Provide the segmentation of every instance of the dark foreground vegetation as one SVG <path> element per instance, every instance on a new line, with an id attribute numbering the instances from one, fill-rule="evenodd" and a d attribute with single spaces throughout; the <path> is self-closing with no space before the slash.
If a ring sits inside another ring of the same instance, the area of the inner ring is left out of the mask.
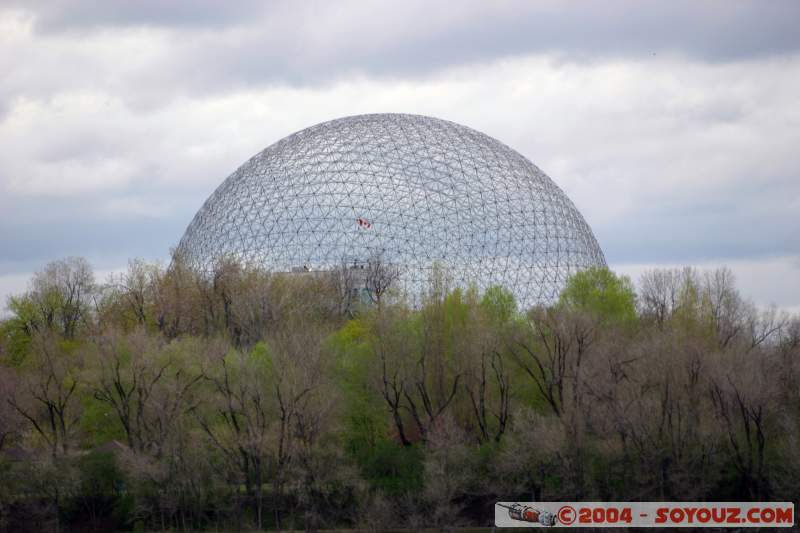
<path id="1" fill-rule="evenodd" d="M 10 313 L 0 325 L 0 531 L 82 530 L 315 529 L 338 527 L 370 530 L 491 524 L 494 500 L 795 500 L 800 496 L 800 319 L 755 308 L 738 295 L 728 270 L 702 274 L 690 269 L 651 271 L 642 278 L 638 296 L 627 279 L 599 269 L 576 275 L 553 306 L 520 311 L 506 290 L 449 290 L 445 272 L 436 275 L 423 304 L 413 310 L 392 290 L 392 269 L 373 264 L 366 279 L 373 291 L 356 295 L 346 268 L 336 272 L 273 275 L 223 263 L 212 276 L 198 276 L 176 262 L 169 269 L 133 261 L 126 273 L 97 285 L 86 261 L 73 258 L 53 263 L 34 276 L 28 292 L 8 301 Z"/>

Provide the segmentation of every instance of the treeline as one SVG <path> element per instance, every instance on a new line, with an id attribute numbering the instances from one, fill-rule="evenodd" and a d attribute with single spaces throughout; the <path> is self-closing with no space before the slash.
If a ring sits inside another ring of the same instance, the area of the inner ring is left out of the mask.
<path id="1" fill-rule="evenodd" d="M 421 304 L 411 308 L 393 286 L 398 272 L 375 261 L 356 280 L 348 267 L 325 273 L 272 274 L 225 262 L 211 275 L 200 275 L 176 261 L 168 268 L 133 260 L 126 272 L 98 284 L 86 260 L 71 258 L 50 264 L 32 278 L 28 292 L 8 300 L 9 317 L 0 323 L 0 531 L 38 531 L 65 528 L 88 530 L 306 529 L 356 527 L 369 530 L 491 524 L 495 500 L 796 500 L 800 494 L 800 318 L 754 307 L 739 295 L 729 271 L 655 270 L 642 276 L 637 295 L 630 281 L 602 268 L 575 274 L 554 305 L 521 311 L 509 292 L 497 286 L 482 292 L 449 288 L 445 271 L 436 273 Z"/>

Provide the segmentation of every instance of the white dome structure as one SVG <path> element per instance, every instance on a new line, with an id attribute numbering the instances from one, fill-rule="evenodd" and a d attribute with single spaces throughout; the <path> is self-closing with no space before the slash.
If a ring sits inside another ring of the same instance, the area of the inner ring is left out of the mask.
<path id="1" fill-rule="evenodd" d="M 424 289 L 434 268 L 442 268 L 457 286 L 475 285 L 481 290 L 497 284 L 511 290 L 522 307 L 555 300 L 570 274 L 587 267 L 605 265 L 603 254 L 586 222 L 567 196 L 534 164 L 502 143 L 470 128 L 435 118 L 402 114 L 376 114 L 342 118 L 313 126 L 282 139 L 251 158 L 225 180 L 198 211 L 181 240 L 176 252 L 193 267 L 209 272 L 220 259 L 229 258 L 274 272 L 332 269 L 344 264 L 363 263 L 376 257 L 400 269 L 399 285 L 415 301 Z"/>

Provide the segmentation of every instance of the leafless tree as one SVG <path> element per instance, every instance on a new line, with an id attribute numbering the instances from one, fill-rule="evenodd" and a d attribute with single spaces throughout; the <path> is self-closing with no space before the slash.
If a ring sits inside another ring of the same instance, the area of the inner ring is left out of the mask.
<path id="1" fill-rule="evenodd" d="M 90 309 L 90 304 L 95 288 L 93 273 L 91 267 L 85 259 L 77 257 L 70 257 L 62 260 L 51 262 L 33 276 L 30 290 L 26 295 L 37 313 L 27 318 L 32 321 L 28 326 L 28 330 L 37 332 L 52 331 L 70 339 L 75 337 L 78 329 Z"/>
<path id="2" fill-rule="evenodd" d="M 395 285 L 400 276 L 400 270 L 398 266 L 386 263 L 380 254 L 369 259 L 366 266 L 365 284 L 371 300 L 380 308 L 384 295 Z"/>
<path id="3" fill-rule="evenodd" d="M 403 417 L 409 368 L 413 357 L 413 347 L 407 333 L 397 327 L 403 320 L 402 309 L 389 309 L 378 313 L 375 317 L 375 321 L 372 325 L 374 333 L 374 349 L 376 353 L 379 369 L 377 373 L 377 387 L 389 410 L 399 438 L 402 444 L 406 446 L 411 444 L 405 422 Z"/>
<path id="4" fill-rule="evenodd" d="M 118 292 L 127 309 L 132 313 L 137 324 L 143 326 L 154 320 L 156 296 L 159 281 L 163 278 L 164 273 L 160 265 L 146 262 L 140 259 L 133 259 L 128 262 L 128 268 L 124 273 L 111 277 L 111 284 Z"/>
<path id="5" fill-rule="evenodd" d="M 529 324 L 529 335 L 517 341 L 514 353 L 516 362 L 533 382 L 555 415 L 562 418 L 567 410 L 579 411 L 583 396 L 581 367 L 595 339 L 596 324 L 590 317 L 570 315 L 558 310 L 550 309 L 536 309 L 530 313 Z"/>
<path id="6" fill-rule="evenodd" d="M 505 366 L 503 357 L 499 351 L 481 352 L 478 367 L 470 376 L 465 385 L 469 398 L 474 416 L 480 432 L 480 440 L 484 442 L 492 439 L 498 442 L 506 431 L 510 416 L 510 378 Z M 496 428 L 492 434 L 492 418 L 496 419 Z M 490 404 L 495 396 L 496 407 L 493 411 Z M 497 392 L 491 391 L 493 383 Z"/>
<path id="7" fill-rule="evenodd" d="M 19 435 L 23 421 L 18 410 L 13 407 L 13 402 L 16 395 L 17 383 L 17 377 L 13 370 L 0 366 L 0 452 Z"/>
<path id="8" fill-rule="evenodd" d="M 425 488 L 423 496 L 431 508 L 427 518 L 430 525 L 440 527 L 452 527 L 457 525 L 459 515 L 464 506 L 463 500 L 459 501 L 461 497 L 475 480 L 475 457 L 468 442 L 468 436 L 451 417 L 444 417 L 430 430 L 426 444 L 426 457 L 424 465 Z"/>
<path id="9" fill-rule="evenodd" d="M 751 304 L 747 304 L 744 314 L 744 327 L 747 333 L 748 345 L 748 349 L 754 349 L 765 343 L 777 341 L 783 336 L 783 331 L 790 325 L 790 316 L 785 312 L 781 312 L 774 305 L 761 311 Z"/>
<path id="10" fill-rule="evenodd" d="M 643 315 L 653 318 L 660 327 L 670 318 L 679 304 L 680 295 L 683 276 L 679 269 L 657 269 L 644 272 L 640 280 L 639 301 Z"/>
<path id="11" fill-rule="evenodd" d="M 306 321 L 299 328 L 297 323 L 283 324 L 272 333 L 268 341 L 273 353 L 273 364 L 281 370 L 274 375 L 272 394 L 278 409 L 277 448 L 273 451 L 277 466 L 273 480 L 273 487 L 280 504 L 290 464 L 294 460 L 299 460 L 306 493 L 314 483 L 317 475 L 313 470 L 312 452 L 323 428 L 329 423 L 326 419 L 336 407 L 336 399 L 330 378 L 330 369 L 327 362 L 324 340 L 328 330 L 323 324 Z"/>
<path id="12" fill-rule="evenodd" d="M 181 256 L 174 256 L 171 264 L 159 279 L 156 294 L 156 323 L 159 331 L 168 338 L 173 338 L 186 333 L 201 333 L 201 298 L 198 292 L 198 279 L 199 273 L 193 271 L 183 260 Z"/>
<path id="13" fill-rule="evenodd" d="M 551 415 L 544 415 L 532 409 L 518 406 L 514 412 L 512 428 L 504 440 L 504 446 L 500 448 L 493 464 L 493 475 L 490 479 L 490 489 L 504 494 L 526 494 L 536 501 L 557 500 L 571 494 L 568 487 L 562 485 L 558 488 L 546 486 L 546 478 L 553 476 L 563 477 L 565 464 L 564 450 L 568 448 L 568 437 L 564 424 Z"/>
<path id="14" fill-rule="evenodd" d="M 765 368 L 765 362 L 739 356 L 733 366 L 728 360 L 720 362 L 724 369 L 714 373 L 710 389 L 711 396 L 716 413 L 727 439 L 729 453 L 740 476 L 743 487 L 751 498 L 758 499 L 767 496 L 765 456 L 768 442 L 770 415 L 770 406 L 773 394 L 765 379 L 770 372 L 770 368 Z"/>
<path id="15" fill-rule="evenodd" d="M 215 399 L 207 413 L 197 412 L 200 425 L 212 443 L 224 456 L 245 482 L 248 493 L 256 500 L 257 524 L 260 528 L 263 520 L 263 490 L 269 465 L 271 471 L 274 496 L 280 500 L 295 451 L 298 436 L 302 436 L 307 444 L 315 439 L 316 425 L 322 421 L 324 411 L 330 407 L 332 396 L 321 391 L 325 377 L 322 343 L 326 331 L 307 322 L 302 328 L 299 324 L 274 330 L 267 341 L 268 351 L 249 354 L 238 351 L 214 357 L 206 377 L 213 386 Z M 280 518 L 276 505 L 276 521 Z"/>
<path id="16" fill-rule="evenodd" d="M 716 435 L 709 423 L 713 415 L 707 400 L 708 383 L 706 377 L 709 370 L 704 351 L 705 343 L 668 331 L 657 330 L 632 347 L 625 341 L 616 340 L 602 350 L 600 360 L 605 372 L 595 372 L 586 384 L 593 407 L 591 427 L 612 446 L 619 447 L 623 469 L 619 474 L 632 492 L 642 498 L 669 498 L 683 493 L 693 498 L 703 494 L 714 484 L 715 473 L 712 461 L 718 450 Z"/>
<path id="17" fill-rule="evenodd" d="M 574 314 L 562 309 L 535 309 L 529 314 L 527 328 L 516 342 L 512 353 L 517 364 L 532 382 L 556 417 L 564 424 L 568 437 L 568 446 L 564 452 L 565 474 L 576 495 L 580 498 L 585 489 L 585 450 L 584 441 L 588 416 L 586 412 L 592 406 L 587 402 L 588 390 L 586 386 L 589 374 L 585 368 L 597 335 L 595 317 L 582 314 Z"/>
<path id="18" fill-rule="evenodd" d="M 35 337 L 31 356 L 30 371 L 21 376 L 21 381 L 14 396 L 8 399 L 9 404 L 25 419 L 48 446 L 53 457 L 66 454 L 71 444 L 74 430 L 78 424 L 81 407 L 76 394 L 78 388 L 81 369 L 81 362 L 76 354 L 64 351 L 59 345 L 58 339 L 51 334 L 44 333 Z"/>
<path id="19" fill-rule="evenodd" d="M 337 300 L 336 311 L 339 315 L 352 318 L 360 301 L 362 291 L 365 287 L 365 275 L 361 275 L 364 270 L 359 268 L 360 265 L 355 264 L 351 265 L 344 260 L 341 265 L 329 272 L 330 282 L 338 296 Z"/>
<path id="20" fill-rule="evenodd" d="M 227 355 L 222 353 L 209 363 L 209 370 L 206 376 L 213 385 L 213 398 L 207 414 L 197 410 L 198 422 L 213 444 L 223 455 L 232 470 L 241 476 L 232 478 L 235 484 L 244 481 L 248 494 L 256 494 L 261 505 L 262 478 L 266 462 L 268 431 L 272 416 L 267 396 L 266 383 L 260 383 L 267 378 L 264 367 L 249 360 L 246 354 L 237 352 Z M 261 520 L 261 511 L 259 507 L 257 519 Z"/>
<path id="21" fill-rule="evenodd" d="M 456 340 L 456 350 L 465 357 L 464 386 L 478 431 L 478 441 L 485 442 L 492 440 L 499 442 L 506 430 L 510 419 L 511 391 L 511 380 L 510 371 L 506 367 L 506 343 L 504 338 L 508 333 L 498 324 L 487 319 L 479 306 L 473 303 L 462 331 L 460 331 Z"/>
<path id="22" fill-rule="evenodd" d="M 705 274 L 703 278 L 702 293 L 702 303 L 707 309 L 713 324 L 720 345 L 723 349 L 738 336 L 742 333 L 745 323 L 744 318 L 745 306 L 739 293 L 735 286 L 735 281 L 732 271 L 727 268 L 719 268 Z"/>
<path id="23" fill-rule="evenodd" d="M 175 352 L 184 349 L 181 342 L 174 342 L 172 346 L 166 346 L 159 339 L 148 336 L 142 329 L 124 336 L 113 334 L 100 338 L 97 343 L 97 376 L 92 380 L 94 398 L 111 406 L 124 430 L 128 445 L 135 453 L 146 453 L 157 458 L 162 455 L 165 443 L 177 426 L 178 419 L 195 408 L 198 400 L 194 392 L 203 375 L 200 369 L 191 370 Z M 195 341 L 193 348 L 200 351 Z"/>
<path id="24" fill-rule="evenodd" d="M 346 466 L 346 459 L 338 448 L 325 438 L 339 425 L 339 405 L 337 391 L 331 378 L 332 373 L 323 346 L 323 330 L 309 324 L 301 337 L 291 330 L 278 332 L 272 336 L 270 344 L 274 347 L 275 362 L 286 370 L 280 374 L 275 384 L 275 392 L 279 408 L 279 441 L 283 446 L 279 447 L 278 464 L 285 467 L 273 478 L 273 488 L 280 499 L 289 475 L 294 479 L 295 492 L 303 509 L 305 531 L 317 531 L 323 524 L 323 515 L 337 504 L 328 500 L 330 493 L 329 487 L 351 482 L 353 474 Z M 275 506 L 283 505 L 279 499 Z"/>
<path id="25" fill-rule="evenodd" d="M 273 313 L 273 307 L 270 295 L 270 288 L 274 280 L 272 276 L 268 273 L 254 269 L 245 268 L 240 271 L 236 284 L 230 291 L 230 308 L 227 313 L 226 321 L 228 334 L 235 346 L 246 349 L 251 347 L 264 338 Z"/>

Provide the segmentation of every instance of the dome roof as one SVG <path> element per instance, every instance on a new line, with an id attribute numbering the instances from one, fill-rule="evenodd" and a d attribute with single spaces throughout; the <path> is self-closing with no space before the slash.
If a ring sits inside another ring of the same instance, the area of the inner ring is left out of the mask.
<path id="1" fill-rule="evenodd" d="M 288 272 L 301 267 L 318 271 L 378 257 L 401 268 L 400 284 L 414 300 L 430 278 L 431 270 L 438 264 L 458 286 L 476 285 L 480 289 L 499 284 L 511 290 L 523 307 L 554 300 L 570 274 L 585 267 L 605 264 L 603 254 L 582 215 L 550 178 L 523 156 L 498 141 L 472 129 L 441 119 L 405 114 L 374 114 L 347 117 L 316 125 L 282 139 L 251 158 L 226 179 L 198 211 L 178 245 L 178 254 L 198 269 L 210 270 L 220 258 L 229 257 L 276 272 Z"/>

